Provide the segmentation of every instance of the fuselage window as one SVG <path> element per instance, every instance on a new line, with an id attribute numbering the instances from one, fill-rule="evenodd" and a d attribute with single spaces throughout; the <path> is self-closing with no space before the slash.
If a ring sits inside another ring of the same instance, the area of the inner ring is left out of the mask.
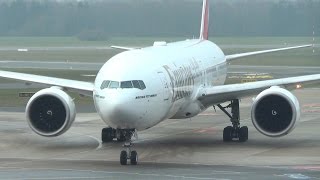
<path id="1" fill-rule="evenodd" d="M 111 81 L 110 85 L 109 86 L 110 89 L 119 88 L 120 83 L 116 81 Z"/>
<path id="2" fill-rule="evenodd" d="M 121 86 L 119 87 L 124 88 L 133 88 L 132 82 L 130 81 L 123 81 L 122 83 L 121 81 Z"/>
<path id="3" fill-rule="evenodd" d="M 139 80 L 140 88 L 141 90 L 146 89 L 146 87 L 143 81 L 141 80 Z"/>
<path id="4" fill-rule="evenodd" d="M 100 88 L 102 90 L 108 88 L 108 87 L 110 83 L 110 81 L 106 80 L 108 81 L 103 81 Z"/>

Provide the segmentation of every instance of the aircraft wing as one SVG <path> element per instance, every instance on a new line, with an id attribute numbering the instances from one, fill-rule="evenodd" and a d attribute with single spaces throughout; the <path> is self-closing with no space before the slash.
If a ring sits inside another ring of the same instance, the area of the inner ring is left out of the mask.
<path id="1" fill-rule="evenodd" d="M 111 48 L 121 50 L 128 51 L 137 49 L 138 48 L 130 47 L 116 46 L 111 46 Z"/>
<path id="2" fill-rule="evenodd" d="M 234 84 L 217 86 L 205 88 L 199 91 L 198 95 L 198 99 L 206 108 L 212 105 L 221 103 L 235 99 L 239 99 L 250 96 L 259 94 L 260 92 L 273 86 L 278 86 L 283 87 L 287 89 L 294 89 L 301 88 L 306 85 L 313 85 L 320 82 L 320 74 L 314 74 L 316 75 L 311 75 L 294 77 L 262 81 L 245 83 L 243 84 Z"/>
<path id="3" fill-rule="evenodd" d="M 282 48 L 266 50 L 250 52 L 237 54 L 229 55 L 226 56 L 227 61 L 229 61 L 245 57 L 256 55 L 268 53 L 282 51 L 294 49 L 310 47 L 313 45 L 300 45 L 302 46 L 297 46 Z"/>
<path id="4" fill-rule="evenodd" d="M 79 81 L 66 79 L 50 77 L 30 74 L 20 73 L 5 71 L 0 71 L 0 77 L 27 82 L 52 86 L 56 86 L 63 87 L 66 91 L 76 92 L 80 94 L 88 96 L 92 96 L 94 87 L 94 84 L 89 82 Z"/>

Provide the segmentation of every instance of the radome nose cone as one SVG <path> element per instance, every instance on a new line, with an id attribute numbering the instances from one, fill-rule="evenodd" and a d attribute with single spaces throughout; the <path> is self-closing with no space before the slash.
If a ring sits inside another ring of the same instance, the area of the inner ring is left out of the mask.
<path id="1" fill-rule="evenodd" d="M 104 104 L 100 108 L 101 114 L 103 115 L 103 119 L 110 124 L 117 127 L 118 128 L 133 128 L 138 118 L 137 118 L 139 114 L 138 110 L 134 105 L 132 101 L 124 94 L 110 94 L 106 95 L 104 100 L 102 104 Z"/>

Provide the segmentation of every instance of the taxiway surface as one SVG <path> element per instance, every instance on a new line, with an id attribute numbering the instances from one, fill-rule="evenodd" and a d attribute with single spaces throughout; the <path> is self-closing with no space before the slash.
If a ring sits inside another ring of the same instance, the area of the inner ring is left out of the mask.
<path id="1" fill-rule="evenodd" d="M 119 162 L 119 155 L 123 145 L 117 142 L 102 144 L 100 140 L 100 132 L 105 125 L 95 113 L 80 113 L 71 129 L 65 134 L 56 138 L 44 138 L 37 135 L 30 130 L 25 120 L 25 115 L 21 113 L 4 111 L 0 112 L 0 179 L 117 179 L 320 179 L 320 105 L 319 88 L 294 91 L 300 101 L 302 110 L 301 122 L 291 134 L 282 138 L 275 139 L 266 137 L 257 132 L 249 119 L 252 98 L 241 100 L 241 109 L 242 125 L 249 126 L 249 141 L 245 143 L 223 143 L 222 138 L 223 128 L 229 124 L 228 118 L 220 111 L 215 112 L 212 108 L 192 119 L 178 120 L 167 120 L 148 130 L 140 132 L 134 147 L 139 152 L 139 164 L 135 166 L 121 166 Z"/>

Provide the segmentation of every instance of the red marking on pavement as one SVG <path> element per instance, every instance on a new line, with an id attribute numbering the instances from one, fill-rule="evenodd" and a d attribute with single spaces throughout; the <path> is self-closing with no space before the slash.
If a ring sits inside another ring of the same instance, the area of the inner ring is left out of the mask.
<path id="1" fill-rule="evenodd" d="M 313 107 L 320 108 L 320 104 L 318 103 L 312 103 L 310 104 L 304 104 L 303 107 Z"/>
<path id="2" fill-rule="evenodd" d="M 320 113 L 320 110 L 304 110 L 301 112 L 306 113 Z"/>
<path id="3" fill-rule="evenodd" d="M 319 171 L 320 171 L 320 166 L 297 166 L 292 169 L 306 170 Z"/>
<path id="4" fill-rule="evenodd" d="M 209 127 L 211 128 L 206 128 L 198 129 L 193 132 L 197 133 L 207 133 L 214 132 L 216 129 L 213 127 Z"/>
<path id="5" fill-rule="evenodd" d="M 304 113 L 320 113 L 320 104 L 318 103 L 311 103 L 309 104 L 304 104 L 303 107 L 304 109 L 301 111 Z"/>

